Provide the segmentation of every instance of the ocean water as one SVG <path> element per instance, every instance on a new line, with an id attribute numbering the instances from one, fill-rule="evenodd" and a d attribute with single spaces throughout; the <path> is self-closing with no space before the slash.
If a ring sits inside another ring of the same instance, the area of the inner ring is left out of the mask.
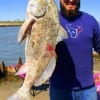
<path id="1" fill-rule="evenodd" d="M 19 56 L 20 57 L 22 58 L 22 62 L 24 63 L 24 58 L 25 60 L 24 53 L 24 49 L 25 43 L 24 42 L 20 44 L 19 44 L 17 40 L 19 29 L 21 27 L 16 26 L 18 27 L 0 27 L 0 64 L 3 60 L 6 66 L 11 65 L 17 64 Z"/>

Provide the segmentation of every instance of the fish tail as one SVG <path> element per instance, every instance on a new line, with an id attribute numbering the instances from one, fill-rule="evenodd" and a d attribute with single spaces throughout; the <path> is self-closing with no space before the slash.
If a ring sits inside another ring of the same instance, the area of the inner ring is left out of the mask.
<path id="1" fill-rule="evenodd" d="M 20 88 L 19 90 L 12 95 L 7 98 L 7 100 L 30 100 L 30 96 L 29 91 L 27 91 L 24 89 Z"/>

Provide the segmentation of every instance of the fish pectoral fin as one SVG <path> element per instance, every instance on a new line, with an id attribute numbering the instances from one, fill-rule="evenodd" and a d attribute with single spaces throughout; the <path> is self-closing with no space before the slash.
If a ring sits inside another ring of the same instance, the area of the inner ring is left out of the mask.
<path id="1" fill-rule="evenodd" d="M 21 43 L 27 36 L 29 34 L 31 29 L 34 22 L 34 19 L 32 18 L 28 18 L 30 19 L 25 20 L 20 29 L 18 35 L 18 42 Z"/>
<path id="2" fill-rule="evenodd" d="M 26 73 L 27 71 L 27 67 L 24 65 L 23 64 L 20 68 L 20 69 L 14 74 L 19 76 Z"/>
<path id="3" fill-rule="evenodd" d="M 34 85 L 35 86 L 39 86 L 46 82 L 48 79 L 49 81 L 49 79 L 52 75 L 54 71 L 56 63 L 56 59 L 54 58 L 52 58 L 49 62 L 48 66 L 46 68 L 43 72 L 40 77 L 35 80 Z"/>

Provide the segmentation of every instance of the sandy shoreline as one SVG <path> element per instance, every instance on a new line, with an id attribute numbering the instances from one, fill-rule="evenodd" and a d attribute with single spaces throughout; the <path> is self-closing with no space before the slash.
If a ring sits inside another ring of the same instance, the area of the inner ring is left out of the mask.
<path id="1" fill-rule="evenodd" d="M 24 21 L 0 21 L 0 27 L 4 27 L 11 26 L 9 27 L 14 26 L 21 26 L 23 22 Z"/>
<path id="2" fill-rule="evenodd" d="M 11 76 L 8 75 L 7 77 L 0 79 L 0 100 L 6 100 L 8 96 L 9 96 L 13 93 L 21 86 L 22 82 L 22 80 L 20 78 L 13 75 Z M 31 100 L 49 100 L 49 95 L 48 91 L 49 92 L 47 87 L 47 90 L 43 89 L 40 91 L 39 92 L 35 97 L 33 96 L 31 96 Z M 100 58 L 95 58 L 94 61 L 94 70 L 96 71 L 100 71 Z"/>

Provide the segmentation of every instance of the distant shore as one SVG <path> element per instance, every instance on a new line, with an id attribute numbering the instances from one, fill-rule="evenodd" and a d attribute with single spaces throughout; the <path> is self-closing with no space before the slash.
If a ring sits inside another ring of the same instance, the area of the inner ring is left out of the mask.
<path id="1" fill-rule="evenodd" d="M 24 21 L 0 21 L 0 27 L 4 27 L 15 26 L 21 26 L 23 22 Z"/>

